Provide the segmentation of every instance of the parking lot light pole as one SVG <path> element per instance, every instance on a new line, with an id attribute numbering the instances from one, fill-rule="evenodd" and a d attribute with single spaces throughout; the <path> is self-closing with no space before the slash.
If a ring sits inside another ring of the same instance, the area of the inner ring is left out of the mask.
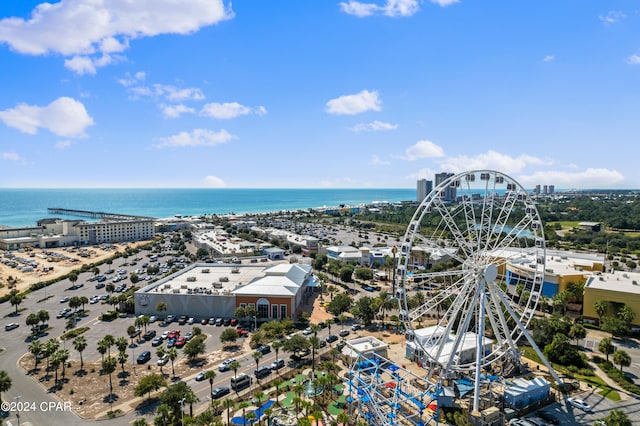
<path id="1" fill-rule="evenodd" d="M 18 403 L 21 397 L 22 396 L 17 396 L 12 399 L 16 401 L 16 409 L 17 425 L 20 426 L 20 414 L 19 405 Z"/>
<path id="2" fill-rule="evenodd" d="M 257 315 L 255 315 L 253 316 L 254 322 L 254 333 L 257 329 Z"/>
<path id="3" fill-rule="evenodd" d="M 184 426 L 184 408 L 185 398 L 183 398 L 179 400 L 179 402 L 181 406 L 181 422 L 182 426 Z"/>

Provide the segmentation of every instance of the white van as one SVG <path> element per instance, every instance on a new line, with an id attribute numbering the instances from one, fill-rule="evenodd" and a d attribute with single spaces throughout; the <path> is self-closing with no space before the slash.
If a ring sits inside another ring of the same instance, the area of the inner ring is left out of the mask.
<path id="1" fill-rule="evenodd" d="M 231 388 L 236 392 L 240 390 L 244 389 L 248 387 L 252 384 L 252 378 L 247 375 L 243 373 L 244 374 L 239 374 L 238 376 L 231 379 Z"/>

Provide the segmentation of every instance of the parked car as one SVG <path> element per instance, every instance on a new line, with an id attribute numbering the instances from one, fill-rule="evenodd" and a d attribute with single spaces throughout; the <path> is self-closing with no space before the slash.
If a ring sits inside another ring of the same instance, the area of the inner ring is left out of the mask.
<path id="1" fill-rule="evenodd" d="M 351 332 L 347 329 L 346 329 L 339 331 L 339 336 L 341 337 L 345 337 L 349 335 L 350 333 Z"/>
<path id="2" fill-rule="evenodd" d="M 339 339 L 338 336 L 330 334 L 330 335 L 327 336 L 326 341 L 328 343 L 332 343 L 338 340 Z"/>
<path id="3" fill-rule="evenodd" d="M 192 317 L 191 317 L 187 320 L 187 324 L 192 325 L 194 322 L 196 320 Z"/>
<path id="4" fill-rule="evenodd" d="M 168 354 L 164 354 L 162 357 L 157 360 L 157 364 L 158 366 L 162 366 L 166 365 L 169 360 L 169 358 Z"/>
<path id="5" fill-rule="evenodd" d="M 214 325 L 216 320 L 214 317 L 210 317 L 212 318 L 209 318 L 208 324 L 210 325 Z"/>
<path id="6" fill-rule="evenodd" d="M 220 372 L 225 372 L 230 370 L 230 364 L 236 360 L 233 357 L 222 362 L 218 368 Z"/>
<path id="7" fill-rule="evenodd" d="M 208 372 L 205 370 L 203 370 L 196 375 L 195 380 L 197 381 L 201 381 L 205 380 L 205 374 Z"/>
<path id="8" fill-rule="evenodd" d="M 186 343 L 186 339 L 183 337 L 179 337 L 176 339 L 175 346 L 177 348 L 182 348 Z"/>
<path id="9" fill-rule="evenodd" d="M 230 391 L 229 387 L 223 386 L 222 387 L 218 387 L 213 389 L 211 392 L 211 397 L 214 399 L 218 399 L 230 393 Z"/>
<path id="10" fill-rule="evenodd" d="M 578 398 L 569 397 L 567 400 L 569 404 L 586 412 L 591 412 L 592 410 L 591 406 L 583 400 Z"/>
<path id="11" fill-rule="evenodd" d="M 144 351 L 138 356 L 137 361 L 138 364 L 143 364 L 147 362 L 151 359 L 151 355 L 150 351 Z"/>
<path id="12" fill-rule="evenodd" d="M 264 366 L 259 368 L 254 371 L 254 374 L 257 379 L 260 379 L 265 377 L 271 374 L 271 368 L 269 367 Z"/>
<path id="13" fill-rule="evenodd" d="M 154 315 L 153 315 L 149 317 L 149 323 L 153 323 L 157 321 L 158 319 L 158 317 Z"/>
<path id="14" fill-rule="evenodd" d="M 303 330 L 303 335 L 307 336 L 313 333 L 312 329 L 309 327 L 308 327 Z"/>
<path id="15" fill-rule="evenodd" d="M 179 318 L 178 323 L 179 325 L 183 325 L 187 323 L 188 317 L 184 315 L 181 315 Z"/>
<path id="16" fill-rule="evenodd" d="M 215 325 L 218 326 L 222 326 L 224 321 L 222 318 L 217 318 L 215 321 Z"/>
<path id="17" fill-rule="evenodd" d="M 230 320 L 230 325 L 232 326 L 236 326 L 238 324 L 238 320 L 234 318 Z"/>
<path id="18" fill-rule="evenodd" d="M 207 319 L 202 319 L 201 321 L 201 325 L 207 325 L 208 321 Z"/>
<path id="19" fill-rule="evenodd" d="M 5 331 L 8 331 L 13 330 L 19 327 L 19 324 L 17 323 L 10 323 L 5 325 Z"/>
<path id="20" fill-rule="evenodd" d="M 279 359 L 274 361 L 273 361 L 269 368 L 272 370 L 277 370 L 284 367 L 285 366 L 285 362 L 283 359 Z"/>
<path id="21" fill-rule="evenodd" d="M 165 323 L 172 323 L 175 319 L 176 318 L 175 315 L 173 315 L 169 314 L 169 316 L 168 314 L 165 320 Z"/>
<path id="22" fill-rule="evenodd" d="M 96 289 L 100 289 L 105 287 L 105 286 L 104 282 L 98 282 L 95 286 Z"/>
<path id="23" fill-rule="evenodd" d="M 157 333 L 156 332 L 155 330 L 148 330 L 143 334 L 143 338 L 148 341 L 149 340 L 155 337 Z"/>
<path id="24" fill-rule="evenodd" d="M 541 410 L 537 412 L 536 411 L 536 415 L 547 422 L 556 425 L 560 424 L 560 420 L 553 414 L 547 411 Z"/>
<path id="25" fill-rule="evenodd" d="M 264 355 L 271 352 L 271 347 L 265 343 L 257 348 L 257 351 L 263 354 Z"/>
<path id="26" fill-rule="evenodd" d="M 152 346 L 155 347 L 159 346 L 163 343 L 164 339 L 160 336 L 155 338 L 152 341 Z"/>
<path id="27" fill-rule="evenodd" d="M 65 296 L 60 299 L 60 303 L 65 303 L 69 302 L 70 298 L 67 296 Z"/>
<path id="28" fill-rule="evenodd" d="M 352 332 L 353 330 L 354 332 L 359 330 L 363 328 L 362 327 L 360 324 L 353 324 L 351 328 Z"/>

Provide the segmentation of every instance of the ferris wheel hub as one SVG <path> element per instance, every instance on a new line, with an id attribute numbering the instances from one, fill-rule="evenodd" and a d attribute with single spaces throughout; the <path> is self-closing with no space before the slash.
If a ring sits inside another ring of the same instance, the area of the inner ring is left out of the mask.
<path id="1" fill-rule="evenodd" d="M 484 279 L 487 283 L 495 281 L 498 275 L 498 269 L 496 264 L 492 263 L 490 263 L 485 267 L 484 272 Z"/>

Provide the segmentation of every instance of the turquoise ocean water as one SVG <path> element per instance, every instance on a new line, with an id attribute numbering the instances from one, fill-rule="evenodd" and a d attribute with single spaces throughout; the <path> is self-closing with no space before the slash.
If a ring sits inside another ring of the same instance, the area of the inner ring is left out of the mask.
<path id="1" fill-rule="evenodd" d="M 0 225 L 15 227 L 35 226 L 37 221 L 51 216 L 46 209 L 51 207 L 146 216 L 160 218 L 171 217 L 177 214 L 186 215 L 242 213 L 253 213 L 312 208 L 325 206 L 354 205 L 376 201 L 387 201 L 391 202 L 415 200 L 415 189 L 221 189 L 104 189 L 0 189 Z M 72 215 L 59 217 L 73 219 Z"/>

